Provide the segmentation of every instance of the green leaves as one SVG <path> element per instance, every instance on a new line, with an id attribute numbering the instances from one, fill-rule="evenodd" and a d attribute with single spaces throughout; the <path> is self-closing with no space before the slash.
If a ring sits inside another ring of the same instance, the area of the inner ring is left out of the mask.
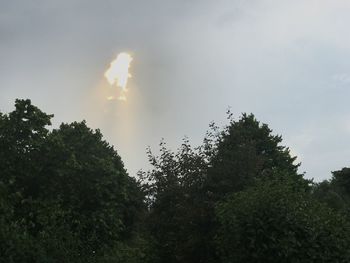
<path id="1" fill-rule="evenodd" d="M 276 171 L 280 171 L 287 172 L 298 180 L 303 180 L 301 175 L 297 175 L 298 164 L 294 164 L 296 157 L 291 157 L 288 148 L 280 145 L 282 141 L 281 136 L 276 135 L 272 135 L 272 131 L 266 124 L 262 124 L 255 119 L 254 115 L 243 114 L 239 121 L 234 121 L 230 116 L 230 123 L 219 135 L 217 142 L 216 153 L 212 159 L 210 168 L 208 174 L 208 190 L 213 192 L 214 198 L 219 200 L 229 193 L 242 190 L 247 187 L 253 185 L 256 179 L 263 177 L 269 176 Z"/>
<path id="2" fill-rule="evenodd" d="M 246 190 L 233 195 L 219 205 L 217 209 L 217 215 L 220 223 L 220 227 L 216 239 L 217 245 L 224 263 L 236 261 L 241 262 L 256 262 L 262 260 L 269 262 L 303 262 L 308 259 L 312 262 L 348 262 L 350 258 L 348 248 L 350 244 L 349 234 L 350 226 L 343 216 L 334 212 L 330 209 L 314 200 L 309 193 L 294 187 L 294 183 L 287 179 L 283 182 L 279 181 L 266 181 Z"/>
<path id="3" fill-rule="evenodd" d="M 193 148 L 186 137 L 177 152 L 170 151 L 162 140 L 160 147 L 160 155 L 155 157 L 149 149 L 148 156 L 153 169 L 147 172 L 140 172 L 139 182 L 128 176 L 121 159 L 116 150 L 105 141 L 100 131 L 90 129 L 85 121 L 62 125 L 50 132 L 47 127 L 52 116 L 42 112 L 28 100 L 16 100 L 16 110 L 8 114 L 0 114 L 0 262 L 166 262 L 170 263 L 207 262 L 350 262 L 349 188 L 350 176 L 348 168 L 333 173 L 333 180 L 310 187 L 310 182 L 297 172 L 298 167 L 288 148 L 281 145 L 282 136 L 274 135 L 268 126 L 257 121 L 253 115 L 243 114 L 237 122 L 229 115 L 230 124 L 222 130 L 212 123 L 201 147 Z"/>
<path id="4" fill-rule="evenodd" d="M 139 211 L 143 210 L 143 196 L 135 180 L 128 176 L 119 155 L 107 142 L 103 140 L 100 131 L 88 128 L 85 122 L 75 122 L 71 124 L 62 124 L 59 128 L 50 132 L 46 126 L 50 124 L 51 115 L 47 115 L 31 104 L 30 100 L 16 100 L 16 110 L 8 114 L 0 114 L 0 180 L 2 186 L 7 194 L 0 196 L 0 204 L 6 204 L 6 217 L 0 217 L 3 223 L 0 228 L 5 234 L 0 237 L 0 242 L 9 248 L 13 247 L 17 249 L 6 253 L 4 258 L 9 262 L 18 255 L 20 259 L 13 261 L 18 262 L 77 262 L 91 260 L 95 262 L 97 255 L 103 254 L 103 250 L 113 248 L 118 242 L 126 242 L 132 238 Z"/>

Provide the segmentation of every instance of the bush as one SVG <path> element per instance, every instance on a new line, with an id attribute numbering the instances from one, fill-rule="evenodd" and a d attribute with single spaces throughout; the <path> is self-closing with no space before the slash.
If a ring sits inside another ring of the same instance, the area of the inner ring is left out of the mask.
<path id="1" fill-rule="evenodd" d="M 350 225 L 343 216 L 311 198 L 309 193 L 296 188 L 294 183 L 286 179 L 284 182 L 270 181 L 261 182 L 256 186 L 235 194 L 219 205 L 216 211 L 220 227 L 215 240 L 223 262 L 349 262 L 350 256 L 349 245 Z"/>

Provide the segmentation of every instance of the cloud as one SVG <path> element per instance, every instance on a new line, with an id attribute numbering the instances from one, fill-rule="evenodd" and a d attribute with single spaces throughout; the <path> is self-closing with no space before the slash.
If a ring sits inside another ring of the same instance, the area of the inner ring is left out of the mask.
<path id="1" fill-rule="evenodd" d="M 186 134 L 196 144 L 200 143 L 209 122 L 215 120 L 221 124 L 225 123 L 225 111 L 230 104 L 236 117 L 242 112 L 252 112 L 286 138 L 286 143 L 298 153 L 308 176 L 322 179 L 330 176 L 330 171 L 348 164 L 346 148 L 350 148 L 346 126 L 337 124 L 347 122 L 349 89 L 333 89 L 338 86 L 345 86 L 349 80 L 350 38 L 348 31 L 350 2 L 343 0 L 297 1 L 275 1 L 271 0 L 251 1 L 236 0 L 202 1 L 88 1 L 84 0 L 40 1 L 35 0 L 23 1 L 14 0 L 0 2 L 0 32 L 3 37 L 0 46 L 0 110 L 10 110 L 16 97 L 29 97 L 48 113 L 55 113 L 56 125 L 62 121 L 71 121 L 85 118 L 91 126 L 100 128 L 110 142 L 117 146 L 131 174 L 146 166 L 145 146 L 155 147 L 163 136 L 174 149 Z M 117 53 L 127 50 L 133 52 L 132 76 L 127 109 L 102 103 L 99 98 L 109 92 L 104 85 L 103 73 Z M 132 135 L 125 140 L 127 131 Z"/>

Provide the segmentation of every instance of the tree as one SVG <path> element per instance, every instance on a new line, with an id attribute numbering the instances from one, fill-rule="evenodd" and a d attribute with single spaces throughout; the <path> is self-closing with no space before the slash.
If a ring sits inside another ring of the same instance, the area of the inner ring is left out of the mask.
<path id="1" fill-rule="evenodd" d="M 39 181 L 39 186 L 36 192 L 37 198 L 54 199 L 59 199 L 64 209 L 69 212 L 72 218 L 72 228 L 81 230 L 93 247 L 118 240 L 123 234 L 124 229 L 128 223 L 125 219 L 127 198 L 131 198 L 127 192 L 127 185 L 132 183 L 132 179 L 128 177 L 119 156 L 112 147 L 102 140 L 102 134 L 98 131 L 93 131 L 87 127 L 85 122 L 75 123 L 69 124 L 62 124 L 58 130 L 53 130 L 48 138 L 42 153 L 45 165 L 37 177 Z"/>
<path id="2" fill-rule="evenodd" d="M 253 185 L 261 178 L 272 178 L 279 175 L 277 171 L 284 171 L 303 188 L 308 190 L 308 182 L 297 173 L 298 164 L 294 164 L 295 158 L 290 156 L 288 148 L 280 145 L 281 137 L 272 135 L 267 125 L 259 123 L 253 115 L 243 114 L 240 120 L 236 122 L 231 119 L 230 123 L 222 132 L 212 123 L 202 145 L 194 150 L 186 139 L 179 150 L 175 153 L 167 149 L 163 141 L 160 146 L 160 154 L 158 158 L 149 151 L 149 159 L 154 168 L 147 173 L 142 174 L 144 188 L 148 191 L 150 209 L 149 218 L 150 229 L 160 249 L 160 258 L 165 262 L 218 262 L 216 250 L 213 241 L 217 226 L 214 209 L 218 201 L 222 200 L 228 195 Z"/>
<path id="3" fill-rule="evenodd" d="M 325 180 L 320 183 L 314 184 L 313 189 L 313 195 L 320 201 L 326 204 L 333 209 L 346 214 L 350 219 L 350 168 L 345 167 L 340 170 L 332 172 L 332 178 L 329 180 Z"/>
<path id="4" fill-rule="evenodd" d="M 15 110 L 8 114 L 0 114 L 0 166 L 1 176 L 0 180 L 18 191 L 20 189 L 24 186 L 30 187 L 36 182 L 31 180 L 30 174 L 34 174 L 40 169 L 37 162 L 35 162 L 40 156 L 39 151 L 49 132 L 47 126 L 52 124 L 50 120 L 53 115 L 49 115 L 43 112 L 35 106 L 31 104 L 31 100 L 19 100 L 17 99 L 15 103 Z"/>
<path id="5" fill-rule="evenodd" d="M 24 247 L 34 247 L 26 250 L 25 258 L 31 258 L 22 261 L 30 262 L 95 261 L 107 251 L 122 246 L 127 247 L 136 234 L 136 226 L 140 213 L 144 212 L 143 194 L 135 179 L 128 176 L 120 157 L 113 147 L 103 140 L 100 131 L 88 128 L 85 122 L 75 122 L 71 124 L 64 124 L 50 132 L 47 128 L 53 115 L 47 115 L 31 104 L 30 100 L 16 100 L 16 109 L 8 114 L 0 114 L 0 180 L 7 194 L 3 202 L 8 204 L 7 217 L 0 217 L 3 222 L 13 222 L 6 229 L 16 237 L 22 237 L 25 233 L 28 243 Z M 15 234 L 19 228 L 20 235 Z"/>
<path id="6" fill-rule="evenodd" d="M 223 262 L 348 262 L 350 258 L 349 246 L 350 242 L 349 236 L 350 226 L 345 217 L 313 199 L 309 193 L 302 190 L 288 177 L 283 181 L 264 181 L 244 191 L 236 193 L 220 204 L 216 211 L 220 225 L 216 240 Z"/>
<path id="7" fill-rule="evenodd" d="M 208 247 L 208 241 L 205 234 L 208 230 L 207 219 L 207 213 L 203 188 L 206 177 L 207 165 L 206 154 L 199 148 L 193 149 L 186 138 L 176 154 L 168 149 L 163 141 L 160 143 L 160 157 L 154 156 L 150 150 L 148 151 L 150 163 L 154 166 L 152 170 L 147 172 L 142 172 L 139 174 L 142 180 L 144 189 L 148 196 L 149 214 L 147 221 L 147 225 L 151 235 L 155 241 L 155 245 L 159 255 L 160 262 L 211 262 L 212 256 L 212 252 Z"/>
<path id="8" fill-rule="evenodd" d="M 208 173 L 207 187 L 208 191 L 212 193 L 214 200 L 220 200 L 230 193 L 240 191 L 249 186 L 253 185 L 257 178 L 274 174 L 278 174 L 275 171 L 287 172 L 291 176 L 302 183 L 307 183 L 297 171 L 299 164 L 295 164 L 296 157 L 291 157 L 289 150 L 287 147 L 281 145 L 282 140 L 281 136 L 273 135 L 271 130 L 266 124 L 262 124 L 255 119 L 254 115 L 243 114 L 239 121 L 234 121 L 229 114 L 230 123 L 217 137 L 216 149 L 211 161 Z"/>
<path id="9" fill-rule="evenodd" d="M 347 201 L 348 202 L 350 202 L 350 168 L 345 168 L 347 167 L 340 169 L 342 170 L 332 172 L 331 184 L 333 189 L 342 194 L 343 196 Z"/>
<path id="10" fill-rule="evenodd" d="M 319 201 L 328 205 L 329 207 L 338 211 L 342 211 L 343 212 L 347 210 L 348 204 L 348 199 L 344 193 L 339 187 L 335 187 L 335 186 L 332 181 L 325 180 L 319 183 L 315 183 L 312 188 L 312 192 L 314 197 L 315 198 Z"/>

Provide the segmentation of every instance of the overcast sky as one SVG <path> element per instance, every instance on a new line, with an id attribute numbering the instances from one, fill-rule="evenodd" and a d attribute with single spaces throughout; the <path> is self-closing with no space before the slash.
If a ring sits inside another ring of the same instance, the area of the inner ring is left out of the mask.
<path id="1" fill-rule="evenodd" d="M 301 172 L 305 171 L 308 178 L 313 178 L 317 181 L 331 177 L 331 171 L 350 165 L 350 1 L 346 0 L 185 0 L 110 1 L 96 0 L 21 0 L 0 0 L 0 112 L 12 111 L 15 98 L 29 98 L 45 112 L 56 114 L 53 121 L 55 128 L 62 122 L 79 121 L 85 119 L 91 128 L 100 128 L 106 139 L 118 150 L 130 174 L 134 175 L 139 169 L 148 167 L 145 149 L 149 144 L 154 150 L 162 137 L 168 142 L 171 148 L 176 149 L 185 135 L 196 145 L 200 144 L 210 121 L 215 121 L 221 125 L 226 123 L 226 111 L 229 106 L 237 119 L 241 112 L 253 112 L 259 120 L 268 124 L 275 133 L 283 136 L 284 142 L 302 163 Z M 128 85 L 129 90 L 127 102 L 105 100 L 114 92 L 102 75 L 117 54 L 124 51 L 129 52 L 134 58 L 131 67 L 132 78 Z"/>

